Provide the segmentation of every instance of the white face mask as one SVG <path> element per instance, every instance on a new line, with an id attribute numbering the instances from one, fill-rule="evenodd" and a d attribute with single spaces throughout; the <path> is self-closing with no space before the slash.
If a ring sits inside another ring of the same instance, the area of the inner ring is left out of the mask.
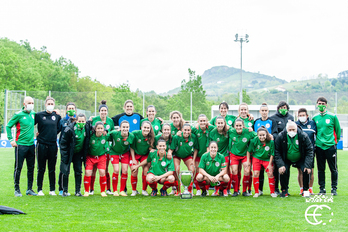
<path id="1" fill-rule="evenodd" d="M 46 107 L 47 111 L 52 112 L 53 112 L 54 108 L 54 105 L 49 105 L 47 106 Z"/>
<path id="2" fill-rule="evenodd" d="M 300 117 L 298 118 L 300 122 L 305 123 L 307 121 L 307 117 Z"/>
<path id="3" fill-rule="evenodd" d="M 297 133 L 292 131 L 291 131 L 289 132 L 288 133 L 289 137 L 291 138 L 295 137 Z"/>
<path id="4" fill-rule="evenodd" d="M 29 111 L 35 110 L 34 109 L 34 104 L 27 104 L 26 106 L 26 110 Z"/>

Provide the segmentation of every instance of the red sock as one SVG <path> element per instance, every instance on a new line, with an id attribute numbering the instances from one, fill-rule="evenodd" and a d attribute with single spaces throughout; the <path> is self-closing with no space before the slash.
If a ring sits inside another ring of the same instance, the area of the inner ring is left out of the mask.
<path id="1" fill-rule="evenodd" d="M 99 182 L 100 180 L 100 186 L 101 192 L 105 192 L 106 185 L 107 181 L 106 176 L 100 176 Z"/>
<path id="2" fill-rule="evenodd" d="M 253 177 L 252 176 L 253 174 L 251 170 L 249 176 L 249 181 L 248 190 L 250 190 L 251 192 L 252 187 L 252 183 Z"/>
<path id="3" fill-rule="evenodd" d="M 249 176 L 245 176 L 244 174 L 243 179 L 243 192 L 246 192 L 247 188 L 247 187 L 249 184 Z"/>
<path id="4" fill-rule="evenodd" d="M 114 192 L 117 191 L 118 181 L 118 174 L 114 173 L 113 172 L 112 181 L 113 190 Z"/>
<path id="5" fill-rule="evenodd" d="M 238 192 L 239 188 L 239 180 L 238 175 L 232 175 L 232 182 L 234 190 L 234 192 Z"/>
<path id="6" fill-rule="evenodd" d="M 216 193 L 220 188 L 220 186 L 215 186 L 214 188 Z"/>
<path id="7" fill-rule="evenodd" d="M 206 189 L 206 181 L 202 181 L 204 182 L 198 182 L 198 184 L 201 190 L 202 189 L 203 191 L 208 189 Z"/>
<path id="8" fill-rule="evenodd" d="M 274 178 L 269 178 L 269 185 L 271 194 L 275 192 L 275 178 L 273 177 Z"/>
<path id="9" fill-rule="evenodd" d="M 206 184 L 205 187 L 207 191 L 209 190 L 210 186 L 210 184 Z"/>
<path id="10" fill-rule="evenodd" d="M 120 191 L 124 191 L 126 186 L 127 178 L 128 180 L 128 175 L 127 174 L 123 174 L 122 172 L 121 177 L 121 182 Z"/>
<path id="11" fill-rule="evenodd" d="M 94 191 L 94 185 L 96 177 L 97 176 L 91 176 L 90 185 L 90 190 L 93 191 Z"/>
<path id="12" fill-rule="evenodd" d="M 179 184 L 179 181 L 175 181 L 175 185 L 177 189 L 177 192 L 180 193 L 181 191 L 181 184 Z"/>
<path id="13" fill-rule="evenodd" d="M 110 181 L 110 175 L 107 171 L 106 176 L 106 182 L 107 190 L 111 190 Z"/>
<path id="14" fill-rule="evenodd" d="M 197 172 L 194 178 L 194 183 L 197 190 L 200 190 L 200 187 L 198 181 L 197 182 L 196 178 L 198 174 Z"/>
<path id="15" fill-rule="evenodd" d="M 240 185 L 241 181 L 241 172 L 239 170 L 238 175 L 238 182 Z M 239 189 L 238 188 L 238 190 L 239 190 Z"/>
<path id="16" fill-rule="evenodd" d="M 168 182 L 170 181 L 165 181 L 163 184 L 163 190 L 166 190 L 175 184 L 173 183 Z"/>
<path id="17" fill-rule="evenodd" d="M 137 183 L 138 179 L 137 175 L 136 177 L 132 176 L 131 175 L 131 180 L 132 190 L 135 191 L 136 191 Z"/>
<path id="18" fill-rule="evenodd" d="M 259 193 L 259 177 L 254 177 L 253 179 L 254 189 L 255 193 Z"/>
<path id="19" fill-rule="evenodd" d="M 193 188 L 193 181 L 188 187 L 188 191 L 191 192 Z"/>
<path id="20" fill-rule="evenodd" d="M 227 186 L 227 190 L 231 190 L 232 180 L 232 174 L 230 173 L 229 175 L 230 179 Z"/>
<path id="21" fill-rule="evenodd" d="M 84 176 L 84 184 L 85 192 L 89 192 L 91 181 L 91 176 Z"/>
<path id="22" fill-rule="evenodd" d="M 151 188 L 152 190 L 156 190 L 157 188 L 157 182 L 152 182 L 154 183 L 148 183 L 148 184 Z"/>
<path id="23" fill-rule="evenodd" d="M 146 175 L 142 175 L 142 190 L 145 190 L 146 192 L 148 184 L 146 180 Z"/>
<path id="24" fill-rule="evenodd" d="M 222 182 L 224 181 L 220 182 L 220 190 L 224 190 L 224 189 L 228 188 L 229 182 Z"/>

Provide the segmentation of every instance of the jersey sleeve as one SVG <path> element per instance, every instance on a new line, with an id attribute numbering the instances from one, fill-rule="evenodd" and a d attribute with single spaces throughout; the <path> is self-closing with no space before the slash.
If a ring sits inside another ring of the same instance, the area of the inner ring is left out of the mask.
<path id="1" fill-rule="evenodd" d="M 175 150 L 177 145 L 177 139 L 178 141 L 177 136 L 176 134 L 173 138 L 171 145 L 170 143 L 170 148 L 171 150 Z"/>
<path id="2" fill-rule="evenodd" d="M 174 173 L 175 169 L 173 159 L 169 160 L 169 162 L 170 162 L 168 166 L 168 171 L 173 171 Z"/>
<path id="3" fill-rule="evenodd" d="M 205 158 L 203 155 L 201 159 L 198 167 L 204 169 L 206 168 L 206 164 L 205 166 L 206 162 L 205 163 Z"/>
<path id="4" fill-rule="evenodd" d="M 195 136 L 193 137 L 194 141 L 194 146 L 193 146 L 195 150 L 196 148 L 198 150 L 199 149 L 199 145 L 198 141 L 197 136 Z"/>
<path id="5" fill-rule="evenodd" d="M 17 122 L 18 124 L 19 119 L 18 114 L 13 114 L 15 115 L 11 118 L 6 127 L 6 131 L 8 140 L 11 142 L 14 140 L 12 136 L 11 129 Z"/>
<path id="6" fill-rule="evenodd" d="M 154 152 L 150 152 L 147 158 L 147 163 L 151 163 L 151 162 L 153 155 Z M 154 151 L 157 152 L 157 151 L 158 150 Z"/>
<path id="7" fill-rule="evenodd" d="M 216 117 L 212 118 L 209 122 L 210 124 L 215 126 L 215 123 Z"/>
<path id="8" fill-rule="evenodd" d="M 122 115 L 123 114 L 119 114 L 113 117 L 112 116 L 113 123 L 114 121 L 114 126 L 119 126 L 119 120 Z"/>
<path id="9" fill-rule="evenodd" d="M 337 117 L 335 114 L 334 119 L 334 128 L 337 138 L 337 144 L 340 139 L 341 134 L 341 130 L 339 122 Z"/>
<path id="10" fill-rule="evenodd" d="M 250 153 L 254 152 L 255 146 L 255 141 L 253 138 L 250 142 L 248 149 L 249 154 Z"/>
<path id="11" fill-rule="evenodd" d="M 129 136 L 132 134 L 133 135 L 132 138 L 132 143 L 130 145 L 131 148 L 135 150 L 135 146 L 136 142 L 135 139 L 136 141 L 136 137 L 134 133 L 132 131 L 131 133 L 130 131 Z"/>
<path id="12" fill-rule="evenodd" d="M 227 167 L 227 165 L 225 161 L 225 157 L 224 159 L 223 155 L 221 155 L 221 159 L 220 160 L 221 164 L 221 168 L 223 168 Z"/>
<path id="13" fill-rule="evenodd" d="M 270 155 L 274 156 L 274 148 L 275 150 L 274 144 L 274 140 L 271 140 L 270 143 Z"/>

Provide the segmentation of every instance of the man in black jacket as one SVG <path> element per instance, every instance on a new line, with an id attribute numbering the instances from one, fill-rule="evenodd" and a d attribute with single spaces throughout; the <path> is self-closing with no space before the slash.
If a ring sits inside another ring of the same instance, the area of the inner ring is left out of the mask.
<path id="1" fill-rule="evenodd" d="M 275 141 L 275 162 L 279 170 L 280 177 L 281 187 L 282 192 L 280 196 L 283 197 L 288 197 L 288 192 L 290 173 L 290 166 L 293 165 L 302 169 L 303 175 L 303 187 L 304 191 L 308 191 L 309 185 L 309 178 L 311 171 L 313 159 L 313 147 L 311 142 L 307 134 L 303 132 L 301 128 L 297 126 L 295 122 L 289 121 L 286 125 L 286 129 L 281 132 L 277 137 Z"/>
<path id="2" fill-rule="evenodd" d="M 76 123 L 74 118 L 70 123 L 65 127 L 64 132 L 61 138 L 60 143 L 61 162 L 60 166 L 61 180 L 60 186 L 62 186 L 63 190 L 62 196 L 64 197 L 69 196 L 68 191 L 68 182 L 70 171 L 70 166 L 73 161 L 73 165 L 75 176 L 75 196 L 82 196 L 80 191 L 81 187 L 82 175 L 82 163 L 85 162 L 86 154 L 88 149 L 90 128 L 89 129 L 89 124 L 86 124 L 86 116 L 83 114 L 79 114 L 76 118 Z"/>

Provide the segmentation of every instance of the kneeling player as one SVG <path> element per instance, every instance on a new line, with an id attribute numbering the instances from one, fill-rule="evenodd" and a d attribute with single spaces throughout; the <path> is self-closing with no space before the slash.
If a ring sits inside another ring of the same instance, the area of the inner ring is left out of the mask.
<path id="1" fill-rule="evenodd" d="M 201 158 L 199 165 L 199 174 L 197 175 L 197 179 L 199 186 L 202 190 L 202 196 L 206 196 L 210 185 L 212 184 L 217 185 L 220 181 L 219 196 L 228 196 L 227 189 L 228 183 L 230 179 L 226 169 L 226 164 L 225 159 L 223 155 L 217 152 L 218 148 L 217 142 L 211 140 L 209 147 L 210 152 L 205 153 Z M 216 189 L 212 196 L 218 196 L 218 189 Z"/>
<path id="2" fill-rule="evenodd" d="M 174 166 L 173 159 L 168 160 L 167 158 L 166 145 L 166 141 L 162 138 L 160 138 L 157 143 L 157 149 L 149 154 L 146 160 L 143 160 L 140 164 L 132 166 L 132 173 L 136 172 L 139 167 L 151 163 L 150 169 L 146 177 L 146 181 L 147 181 L 152 190 L 151 196 L 156 196 L 158 191 L 157 188 L 157 183 L 163 184 L 163 186 L 160 190 L 162 196 L 166 196 L 168 195 L 166 190 L 170 187 L 174 185 L 175 179 L 173 174 L 174 172 Z"/>

